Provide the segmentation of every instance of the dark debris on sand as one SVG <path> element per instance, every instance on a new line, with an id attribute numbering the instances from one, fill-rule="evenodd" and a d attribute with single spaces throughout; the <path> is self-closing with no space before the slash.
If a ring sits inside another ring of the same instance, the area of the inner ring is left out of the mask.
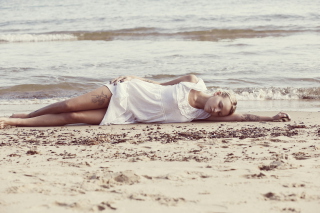
<path id="1" fill-rule="evenodd" d="M 21 142 L 33 145 L 54 145 L 65 146 L 76 145 L 86 145 L 90 146 L 105 143 L 117 144 L 126 142 L 138 144 L 148 142 L 174 143 L 183 140 L 189 140 L 193 141 L 211 139 L 220 139 L 233 138 L 244 139 L 248 138 L 275 137 L 283 136 L 290 137 L 298 136 L 305 133 L 307 129 L 312 129 L 312 131 L 308 131 L 308 134 L 314 132 L 314 136 L 318 137 L 320 133 L 319 125 L 308 126 L 302 125 L 287 125 L 283 127 L 278 127 L 278 126 L 270 128 L 262 127 L 243 127 L 238 129 L 234 128 L 221 128 L 223 125 L 213 130 L 208 130 L 193 128 L 183 128 L 180 126 L 173 127 L 171 133 L 163 132 L 162 128 L 158 125 L 147 126 L 135 134 L 136 128 L 132 128 L 128 130 L 123 130 L 123 133 L 119 134 L 104 133 L 102 128 L 97 129 L 75 130 L 67 130 L 64 128 L 52 128 L 44 130 L 40 129 L 17 129 L 15 134 L 8 134 L 4 131 L 0 131 L 0 135 L 2 139 L 0 142 L 0 146 L 10 146 Z M 89 136 L 82 136 L 81 131 L 85 131 Z"/>

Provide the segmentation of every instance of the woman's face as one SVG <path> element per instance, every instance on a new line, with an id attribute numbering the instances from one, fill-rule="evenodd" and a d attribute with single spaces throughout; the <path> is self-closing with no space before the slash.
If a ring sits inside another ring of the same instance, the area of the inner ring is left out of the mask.
<path id="1" fill-rule="evenodd" d="M 227 97 L 222 97 L 220 92 L 218 92 L 213 95 L 213 96 L 209 98 L 205 105 L 204 110 L 208 113 L 209 113 L 213 116 L 217 117 L 220 116 L 225 116 L 229 115 L 231 108 L 231 102 L 229 98 Z"/>

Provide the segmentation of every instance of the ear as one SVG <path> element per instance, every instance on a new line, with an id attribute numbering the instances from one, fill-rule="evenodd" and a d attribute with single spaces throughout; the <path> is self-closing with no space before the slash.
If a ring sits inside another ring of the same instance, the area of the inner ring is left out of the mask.
<path id="1" fill-rule="evenodd" d="M 214 93 L 213 96 L 221 95 L 222 94 L 221 91 L 218 91 Z"/>

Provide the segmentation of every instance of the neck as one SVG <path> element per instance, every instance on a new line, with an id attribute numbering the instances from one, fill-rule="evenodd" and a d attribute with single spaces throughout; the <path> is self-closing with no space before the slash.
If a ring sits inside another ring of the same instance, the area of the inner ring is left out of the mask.
<path id="1" fill-rule="evenodd" d="M 204 107 L 209 98 L 213 96 L 207 94 L 200 91 L 197 91 L 193 90 L 190 92 L 189 101 L 190 105 L 195 108 L 202 109 L 204 109 Z"/>

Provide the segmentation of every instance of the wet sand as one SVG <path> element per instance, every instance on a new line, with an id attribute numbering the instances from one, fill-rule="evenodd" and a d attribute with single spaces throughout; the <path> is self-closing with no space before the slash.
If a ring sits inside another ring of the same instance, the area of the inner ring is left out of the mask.
<path id="1" fill-rule="evenodd" d="M 320 112 L 291 112 L 292 121 L 284 123 L 278 122 L 237 122 L 231 123 L 219 122 L 215 123 L 197 122 L 178 124 L 145 124 L 102 126 L 88 126 L 84 125 L 60 127 L 36 128 L 7 128 L 0 131 L 1 154 L 0 159 L 1 170 L 0 201 L 0 212 L 144 212 L 311 212 L 318 212 L 320 204 Z M 261 112 L 256 114 L 277 114 L 272 112 Z"/>

